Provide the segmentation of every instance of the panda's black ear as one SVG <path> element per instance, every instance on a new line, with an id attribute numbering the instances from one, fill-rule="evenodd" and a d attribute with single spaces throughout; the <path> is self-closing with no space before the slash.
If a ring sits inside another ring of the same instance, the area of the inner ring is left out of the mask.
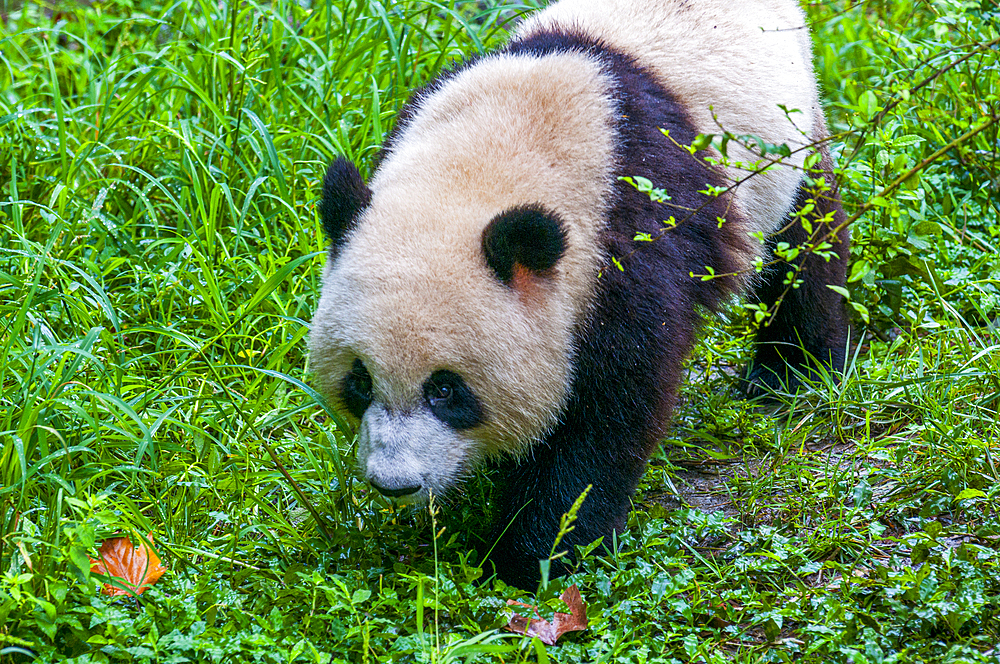
<path id="1" fill-rule="evenodd" d="M 553 267 L 563 255 L 567 246 L 566 233 L 559 218 L 539 205 L 529 205 L 512 208 L 494 217 L 484 229 L 482 243 L 487 264 L 501 282 L 510 286 L 519 266 L 537 275 L 542 275 Z"/>
<path id="2" fill-rule="evenodd" d="M 333 250 L 341 248 L 347 234 L 355 225 L 360 212 L 369 204 L 371 193 L 354 164 L 343 157 L 338 157 L 328 169 L 324 177 L 322 198 L 319 209 L 324 230 Z"/>

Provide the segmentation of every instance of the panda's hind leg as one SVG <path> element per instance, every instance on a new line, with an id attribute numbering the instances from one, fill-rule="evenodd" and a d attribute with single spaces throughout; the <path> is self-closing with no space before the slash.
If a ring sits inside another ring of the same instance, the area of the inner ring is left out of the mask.
<path id="1" fill-rule="evenodd" d="M 801 377 L 816 378 L 820 367 L 838 374 L 843 369 L 849 334 L 849 322 L 843 296 L 827 286 L 845 286 L 850 244 L 849 230 L 843 227 L 836 236 L 829 258 L 807 251 L 805 244 L 816 244 L 844 222 L 845 216 L 841 207 L 828 149 L 823 145 L 819 172 L 812 172 L 800 187 L 794 210 L 801 211 L 812 208 L 804 217 L 812 227 L 810 231 L 797 217 L 771 239 L 773 246 L 801 247 L 800 255 L 790 263 L 782 261 L 766 268 L 758 285 L 752 293 L 752 299 L 769 307 L 773 313 L 760 327 L 756 339 L 756 355 L 745 374 L 745 386 L 748 394 L 755 395 L 776 390 L 794 391 L 801 382 Z M 787 283 L 789 271 L 797 283 L 792 287 Z M 810 187 L 810 178 L 816 182 Z"/>

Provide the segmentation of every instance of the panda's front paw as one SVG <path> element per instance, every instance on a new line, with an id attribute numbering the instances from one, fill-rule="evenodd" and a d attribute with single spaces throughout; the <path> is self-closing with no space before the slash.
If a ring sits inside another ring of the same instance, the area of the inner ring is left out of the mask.
<path id="1" fill-rule="evenodd" d="M 501 540 L 488 556 L 483 566 L 484 579 L 495 578 L 501 580 L 506 584 L 527 591 L 537 591 L 541 578 L 541 561 L 547 560 L 549 551 L 532 550 Z M 567 575 L 573 571 L 570 554 L 549 562 L 549 578 L 552 579 Z"/>
<path id="2" fill-rule="evenodd" d="M 747 366 L 740 380 L 740 386 L 747 398 L 776 398 L 785 394 L 793 394 L 827 384 L 833 385 L 839 383 L 839 372 L 834 369 L 834 363 L 828 350 L 825 354 L 825 361 L 818 360 L 816 355 L 796 349 L 795 357 L 786 359 L 776 353 L 759 353 L 753 362 Z"/>
<path id="3" fill-rule="evenodd" d="M 776 397 L 783 393 L 793 393 L 802 387 L 802 382 L 792 367 L 782 361 L 777 366 L 754 363 L 748 365 L 740 379 L 739 386 L 746 397 L 751 399 L 760 398 Z"/>

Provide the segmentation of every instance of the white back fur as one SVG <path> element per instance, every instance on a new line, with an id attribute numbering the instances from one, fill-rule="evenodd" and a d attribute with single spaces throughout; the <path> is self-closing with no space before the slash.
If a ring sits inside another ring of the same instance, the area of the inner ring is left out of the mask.
<path id="1" fill-rule="evenodd" d="M 786 223 L 802 176 L 801 166 L 809 150 L 793 151 L 827 135 L 814 80 L 809 32 L 802 10 L 795 0 L 562 0 L 523 22 L 517 31 L 518 38 L 549 27 L 578 28 L 618 50 L 632 56 L 685 106 L 699 133 L 722 133 L 723 129 L 737 135 L 753 134 L 772 144 L 787 144 L 795 154 L 783 165 L 752 176 L 736 188 L 732 202 L 736 210 L 749 224 L 745 231 L 769 234 Z M 729 160 L 749 165 L 759 161 L 759 157 L 730 142 L 728 149 Z M 755 169 L 731 167 L 726 172 L 728 186 L 741 181 Z M 787 116 L 778 104 L 799 112 Z"/>

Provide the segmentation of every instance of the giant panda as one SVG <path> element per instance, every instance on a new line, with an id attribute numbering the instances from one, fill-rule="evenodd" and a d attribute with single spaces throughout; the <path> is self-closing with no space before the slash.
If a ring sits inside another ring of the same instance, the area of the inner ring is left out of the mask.
<path id="1" fill-rule="evenodd" d="M 496 574 L 509 583 L 530 588 L 553 545 L 561 515 L 592 484 L 563 549 L 604 538 L 606 545 L 625 524 L 632 493 L 670 417 L 687 356 L 705 312 L 715 311 L 735 292 L 780 307 L 758 334 L 755 361 L 745 376 L 750 386 L 794 386 L 798 373 L 823 365 L 834 370 L 843 363 L 849 323 L 841 297 L 827 285 L 844 286 L 849 237 L 840 229 L 826 255 L 808 257 L 794 289 L 785 284 L 788 265 L 759 266 L 776 244 L 814 242 L 842 224 L 804 15 L 795 0 L 562 0 L 524 20 L 505 47 L 446 72 L 411 96 L 384 145 L 377 169 L 367 185 L 350 162 L 338 157 L 325 174 L 319 215 L 330 243 L 320 300 L 311 328 L 311 366 L 322 390 L 356 426 L 359 470 L 380 493 L 404 503 L 445 495 L 485 459 L 499 457 L 503 471 L 489 540 Z M 730 140 L 725 162 L 714 149 L 687 150 L 697 135 L 725 132 L 788 147 L 792 154 L 764 171 L 754 150 Z M 804 160 L 817 150 L 827 189 L 810 186 Z M 644 177 L 667 194 L 656 201 L 621 178 Z M 811 223 L 804 227 L 792 214 L 808 206 Z"/>

